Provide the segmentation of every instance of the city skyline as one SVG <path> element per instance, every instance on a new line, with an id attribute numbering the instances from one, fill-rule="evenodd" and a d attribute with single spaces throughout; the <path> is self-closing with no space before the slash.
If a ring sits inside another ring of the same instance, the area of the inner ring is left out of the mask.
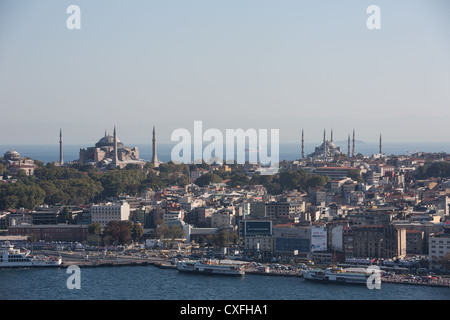
<path id="1" fill-rule="evenodd" d="M 2 129 L 12 134 L 2 134 L 0 145 L 58 143 L 57 134 L 62 127 L 65 144 L 88 143 L 95 140 L 104 129 L 116 125 L 122 138 L 131 143 L 150 143 L 153 125 L 157 128 L 159 143 L 168 143 L 172 132 L 180 127 L 192 130 L 194 121 L 201 120 L 206 128 L 280 129 L 280 143 L 300 143 L 303 129 L 305 142 L 320 142 L 323 130 L 334 129 L 334 141 L 345 141 L 355 128 L 357 141 L 377 142 L 381 133 L 385 142 L 445 142 L 449 140 L 446 131 L 450 98 L 450 26 L 448 1 L 430 1 L 362 2 L 358 1 L 334 2 L 285 1 L 281 3 L 266 1 L 213 2 L 199 1 L 166 3 L 159 1 L 75 1 L 44 1 L 32 4 L 21 1 L 5 1 L 0 6 L 0 42 L 4 48 L 0 54 L 0 103 L 2 107 Z M 67 30 L 67 6 L 77 4 L 81 10 L 81 30 Z M 365 11 L 372 3 L 381 7 L 381 30 L 369 30 L 365 23 L 370 15 Z"/>

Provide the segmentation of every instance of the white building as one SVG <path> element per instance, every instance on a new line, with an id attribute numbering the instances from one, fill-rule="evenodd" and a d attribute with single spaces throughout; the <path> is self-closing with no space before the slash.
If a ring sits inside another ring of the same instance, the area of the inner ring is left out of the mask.
<path id="1" fill-rule="evenodd" d="M 91 215 L 92 223 L 99 223 L 103 228 L 111 221 L 125 221 L 129 220 L 130 212 L 130 207 L 127 201 L 122 201 L 120 202 L 114 203 L 96 204 L 91 206 L 90 211 Z"/>
<path id="2" fill-rule="evenodd" d="M 444 231 L 439 233 L 430 235 L 429 242 L 429 258 L 431 265 L 439 267 L 439 262 L 441 262 L 445 259 L 450 259 L 450 228 L 446 228 Z"/>

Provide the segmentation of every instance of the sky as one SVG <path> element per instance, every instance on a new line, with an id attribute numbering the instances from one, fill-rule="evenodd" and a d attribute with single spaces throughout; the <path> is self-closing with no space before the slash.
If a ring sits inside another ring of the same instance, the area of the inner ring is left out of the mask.
<path id="1" fill-rule="evenodd" d="M 169 142 L 173 131 L 183 127 L 193 132 L 194 121 L 202 121 L 204 129 L 280 129 L 280 142 L 299 142 L 302 128 L 307 142 L 322 140 L 324 129 L 334 131 L 334 140 L 345 140 L 354 128 L 358 141 L 377 142 L 381 132 L 384 142 L 448 142 L 450 138 L 450 5 L 449 0 L 342 0 L 303 1 L 299 0 L 121 0 L 70 1 L 62 0 L 2 0 L 0 4 L 0 145 L 58 143 L 60 127 L 66 143 L 92 145 L 116 126 L 119 138 L 130 146 L 134 143 L 151 143 L 152 127 L 156 126 L 159 142 Z M 67 6 L 79 5 L 81 12 L 81 30 L 69 30 L 66 25 Z M 369 30 L 365 21 L 371 16 L 366 11 L 371 4 L 380 7 L 381 30 Z"/>

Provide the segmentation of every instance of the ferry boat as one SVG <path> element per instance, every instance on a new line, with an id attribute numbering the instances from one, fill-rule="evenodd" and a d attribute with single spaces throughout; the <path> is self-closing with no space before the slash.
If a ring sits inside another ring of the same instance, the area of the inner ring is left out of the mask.
<path id="1" fill-rule="evenodd" d="M 46 256 L 31 256 L 29 250 L 22 250 L 14 248 L 15 247 L 8 242 L 6 242 L 0 245 L 0 268 L 13 267 L 59 267 L 62 263 L 62 257 Z"/>
<path id="2" fill-rule="evenodd" d="M 307 269 L 302 271 L 303 277 L 306 280 L 319 281 L 339 283 L 367 284 L 367 280 L 371 275 L 371 273 L 366 272 L 365 269 L 359 268 L 351 268 L 345 269 L 332 267 L 334 268 L 328 268 L 324 270 L 320 269 Z"/>
<path id="3" fill-rule="evenodd" d="M 187 272 L 207 274 L 227 275 L 234 276 L 244 276 L 245 272 L 243 266 L 236 264 L 229 264 L 225 263 L 215 262 L 211 260 L 199 261 L 189 261 L 183 260 L 181 261 L 177 261 L 176 264 L 177 269 L 181 272 Z"/>

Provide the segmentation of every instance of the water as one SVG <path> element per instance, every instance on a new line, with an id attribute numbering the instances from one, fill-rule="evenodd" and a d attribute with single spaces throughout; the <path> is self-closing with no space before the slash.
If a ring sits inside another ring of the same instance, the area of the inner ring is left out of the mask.
<path id="1" fill-rule="evenodd" d="M 12 149 L 18 151 L 22 156 L 26 156 L 36 160 L 40 160 L 46 163 L 55 161 L 59 161 L 59 144 L 48 144 L 44 145 L 0 145 L 0 158 L 6 152 Z M 439 144 L 437 143 L 383 143 L 383 153 L 390 155 L 405 155 L 417 152 L 445 152 L 450 153 L 450 143 Z M 279 160 L 295 160 L 301 158 L 301 147 L 300 143 L 280 143 L 279 150 Z M 89 145 L 79 145 L 71 144 L 69 145 L 64 145 L 63 156 L 65 162 L 79 160 L 79 149 L 89 147 Z M 357 142 L 356 147 L 356 152 L 368 156 L 378 153 L 380 147 L 375 143 L 369 143 Z M 171 160 L 171 152 L 175 144 L 166 143 L 158 145 L 157 153 L 159 161 L 167 162 Z M 126 144 L 129 146 L 135 146 L 139 148 L 140 158 L 150 161 L 152 157 L 152 146 L 149 144 Z M 319 144 L 305 143 L 305 154 L 311 154 Z M 341 147 L 343 153 L 347 152 L 346 143 L 335 142 Z"/>
<path id="2" fill-rule="evenodd" d="M 243 277 L 231 277 L 188 274 L 169 269 L 162 269 L 152 266 L 125 266 L 115 267 L 81 268 L 81 289 L 68 289 L 66 283 L 71 274 L 67 274 L 65 268 L 21 269 L 0 269 L 0 300 L 186 300 L 190 301 L 207 300 L 450 300 L 450 288 L 444 288 L 383 283 L 380 290 L 370 290 L 365 286 L 342 284 L 326 284 L 309 282 L 297 277 L 267 276 L 247 274 Z"/>

